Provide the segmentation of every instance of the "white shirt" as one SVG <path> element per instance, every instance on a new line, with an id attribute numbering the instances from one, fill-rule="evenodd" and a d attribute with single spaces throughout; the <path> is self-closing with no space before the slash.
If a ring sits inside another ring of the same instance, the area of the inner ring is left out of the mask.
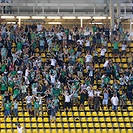
<path id="1" fill-rule="evenodd" d="M 101 48 L 101 53 L 100 54 L 101 56 L 105 56 L 106 50 L 104 47 L 102 50 Z"/>
<path id="2" fill-rule="evenodd" d="M 27 104 L 32 102 L 32 96 L 26 96 L 26 102 Z"/>
<path id="3" fill-rule="evenodd" d="M 85 58 L 86 58 L 86 62 L 91 62 L 92 58 L 92 56 L 90 55 L 86 55 Z"/>
<path id="4" fill-rule="evenodd" d="M 82 47 L 84 42 L 83 40 L 79 40 L 76 42 L 79 42 Z"/>
<path id="5" fill-rule="evenodd" d="M 25 76 L 26 78 L 29 74 L 29 70 L 27 68 L 25 72 Z"/>
<path id="6" fill-rule="evenodd" d="M 94 96 L 93 91 L 94 90 L 89 90 L 88 92 L 88 96 L 91 97 L 93 97 Z"/>
<path id="7" fill-rule="evenodd" d="M 72 36 L 70 34 L 68 37 L 68 40 L 72 40 Z"/>
<path id="8" fill-rule="evenodd" d="M 126 47 L 128 47 L 124 44 L 122 44 L 122 50 L 126 50 Z"/>
<path id="9" fill-rule="evenodd" d="M 51 65 L 54 66 L 55 66 L 56 62 L 56 59 L 50 59 L 51 61 Z"/>
<path id="10" fill-rule="evenodd" d="M 86 42 L 86 47 L 89 46 L 90 46 L 90 41 L 88 39 Z"/>
<path id="11" fill-rule="evenodd" d="M 22 133 L 22 131 L 23 127 L 19 127 L 21 128 L 17 127 L 18 133 Z"/>
<path id="12" fill-rule="evenodd" d="M 54 75 L 52 75 L 50 76 L 51 82 L 52 83 L 54 84 L 55 82 L 55 77 L 57 76 Z"/>
<path id="13" fill-rule="evenodd" d="M 37 25 L 37 30 L 38 32 L 42 30 L 42 25 L 40 24 L 41 25 Z"/>
<path id="14" fill-rule="evenodd" d="M 101 92 L 102 91 L 94 91 L 95 96 L 97 94 L 99 97 Z"/>
<path id="15" fill-rule="evenodd" d="M 106 60 L 104 64 L 103 67 L 107 67 L 109 62 L 108 60 L 107 61 Z"/>
<path id="16" fill-rule="evenodd" d="M 58 40 L 62 40 L 63 34 L 62 32 L 59 32 L 56 34 L 58 38 Z"/>
<path id="17" fill-rule="evenodd" d="M 69 103 L 71 100 L 72 94 L 70 95 L 65 95 L 65 102 Z"/>
<path id="18" fill-rule="evenodd" d="M 42 104 L 42 97 L 36 97 L 39 102 L 39 104 Z"/>
<path id="19" fill-rule="evenodd" d="M 118 100 L 119 102 L 118 97 L 114 97 L 114 95 L 111 99 L 113 105 L 116 105 L 114 106 L 118 105 Z"/>

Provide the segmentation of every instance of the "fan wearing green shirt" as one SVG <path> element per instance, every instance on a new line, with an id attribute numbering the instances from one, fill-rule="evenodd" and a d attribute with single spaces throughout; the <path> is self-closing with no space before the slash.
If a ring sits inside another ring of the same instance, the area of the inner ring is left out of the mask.
<path id="1" fill-rule="evenodd" d="M 115 37 L 114 39 L 113 46 L 114 51 L 113 49 L 114 57 L 115 57 L 119 54 L 119 50 L 117 49 L 119 49 L 118 45 L 121 40 L 118 41 Z"/>
<path id="2" fill-rule="evenodd" d="M 11 115 L 11 108 L 12 104 L 8 101 L 5 103 L 4 104 L 4 116 L 5 118 Z"/>
<path id="3" fill-rule="evenodd" d="M 35 116 L 39 116 L 39 100 L 37 98 L 34 102 L 34 114 Z"/>

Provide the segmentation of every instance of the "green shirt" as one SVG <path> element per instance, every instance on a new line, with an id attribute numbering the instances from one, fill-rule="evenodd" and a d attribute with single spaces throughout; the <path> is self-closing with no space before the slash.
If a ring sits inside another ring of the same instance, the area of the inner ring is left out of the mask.
<path id="1" fill-rule="evenodd" d="M 5 110 L 10 110 L 11 104 L 12 103 L 6 103 L 4 104 Z"/>
<path id="2" fill-rule="evenodd" d="M 15 84 L 14 81 L 11 80 L 8 82 L 9 86 L 9 87 L 13 88 Z"/>
<path id="3" fill-rule="evenodd" d="M 14 91 L 14 95 L 17 96 L 19 93 L 19 88 L 16 88 Z"/>
<path id="4" fill-rule="evenodd" d="M 34 101 L 36 102 L 34 102 L 34 107 L 35 109 L 39 109 L 39 102 Z"/>
<path id="5" fill-rule="evenodd" d="M 17 73 L 17 71 L 11 71 L 11 75 L 15 76 Z"/>
<path id="6" fill-rule="evenodd" d="M 6 64 L 3 64 L 1 67 L 1 72 L 4 72 L 6 68 Z"/>
<path id="7" fill-rule="evenodd" d="M 96 26 L 92 26 L 93 32 L 97 32 L 97 27 Z"/>
<path id="8" fill-rule="evenodd" d="M 21 50 L 22 48 L 22 43 L 21 42 L 17 42 L 17 50 Z"/>
<path id="9" fill-rule="evenodd" d="M 118 49 L 118 42 L 115 42 L 114 45 L 114 49 Z"/>
<path id="10" fill-rule="evenodd" d="M 60 93 L 60 89 L 53 89 L 53 95 L 56 97 L 58 97 Z"/>
<path id="11" fill-rule="evenodd" d="M 2 83 L 1 85 L 1 89 L 2 91 L 6 91 L 7 89 L 7 87 L 5 83 Z"/>

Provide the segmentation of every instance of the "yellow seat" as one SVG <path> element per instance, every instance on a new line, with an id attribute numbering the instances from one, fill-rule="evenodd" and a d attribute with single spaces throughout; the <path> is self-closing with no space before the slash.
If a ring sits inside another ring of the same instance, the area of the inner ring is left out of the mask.
<path id="1" fill-rule="evenodd" d="M 33 133 L 38 133 L 38 130 L 37 129 L 33 129 L 32 132 Z M 35 122 L 35 124 L 36 124 L 36 123 Z"/>
<path id="2" fill-rule="evenodd" d="M 92 113 L 88 112 L 87 111 L 86 116 L 91 116 L 91 114 Z"/>
<path id="3" fill-rule="evenodd" d="M 126 123 L 126 128 L 131 128 L 131 124 L 130 123 Z"/>
<path id="4" fill-rule="evenodd" d="M 37 126 L 37 124 L 36 123 L 32 123 L 32 128 L 36 128 Z"/>
<path id="5" fill-rule="evenodd" d="M 31 122 L 36 122 L 36 118 L 31 118 Z"/>
<path id="6" fill-rule="evenodd" d="M 102 133 L 107 133 L 107 130 L 106 129 L 102 129 Z"/>
<path id="7" fill-rule="evenodd" d="M 123 122 L 123 117 L 119 117 L 118 120 L 118 122 Z"/>
<path id="8" fill-rule="evenodd" d="M 107 128 L 112 128 L 112 123 L 107 123 Z"/>
<path id="9" fill-rule="evenodd" d="M 39 132 L 40 133 L 44 133 L 44 129 L 40 129 Z"/>
<path id="10" fill-rule="evenodd" d="M 114 132 L 115 133 L 120 133 L 120 130 L 119 129 L 115 129 Z"/>
<path id="11" fill-rule="evenodd" d="M 29 113 L 27 112 L 25 112 L 24 115 L 25 116 L 29 117 Z"/>
<path id="12" fill-rule="evenodd" d="M 127 133 L 126 129 L 121 129 L 121 133 Z"/>
<path id="13" fill-rule="evenodd" d="M 71 133 L 76 133 L 76 130 L 75 129 L 71 129 L 70 132 Z"/>
<path id="14" fill-rule="evenodd" d="M 90 122 L 92 122 L 92 117 L 88 117 L 87 121 Z"/>
<path id="15" fill-rule="evenodd" d="M 110 115 L 110 116 L 114 117 L 115 116 L 115 112 L 111 112 Z"/>
<path id="16" fill-rule="evenodd" d="M 16 123 L 18 121 L 17 118 L 13 118 L 12 122 Z"/>
<path id="17" fill-rule="evenodd" d="M 62 124 L 61 123 L 57 123 L 57 128 L 62 128 Z"/>
<path id="18" fill-rule="evenodd" d="M 28 133 L 32 133 L 30 129 L 27 129 L 26 132 Z"/>
<path id="19" fill-rule="evenodd" d="M 62 112 L 62 116 L 66 116 L 66 112 Z"/>
<path id="20" fill-rule="evenodd" d="M 97 112 L 92 112 L 92 116 L 97 116 Z"/>
<path id="21" fill-rule="evenodd" d="M 30 123 L 28 123 L 24 124 L 27 126 L 24 127 L 29 128 L 30 128 Z"/>
<path id="22" fill-rule="evenodd" d="M 68 112 L 68 115 L 69 117 L 72 116 L 72 112 Z"/>
<path id="23" fill-rule="evenodd" d="M 125 127 L 124 123 L 120 123 L 119 127 L 121 128 L 125 128 Z"/>
<path id="24" fill-rule="evenodd" d="M 91 130 L 88 132 L 93 133 L 96 131 L 94 129 L 89 129 Z"/>
<path id="25" fill-rule="evenodd" d="M 43 121 L 41 117 L 40 116 L 37 120 L 39 123 Z"/>
<path id="26" fill-rule="evenodd" d="M 98 115 L 99 116 L 103 116 L 103 112 L 99 112 Z"/>
<path id="27" fill-rule="evenodd" d="M 123 116 L 128 116 L 128 112 L 123 112 Z"/>
<path id="28" fill-rule="evenodd" d="M 6 126 L 6 128 L 12 128 L 12 124 L 11 123 L 7 123 Z"/>
<path id="29" fill-rule="evenodd" d="M 69 133 L 69 129 L 64 129 L 64 133 Z"/>
<path id="30" fill-rule="evenodd" d="M 64 123 L 63 126 L 64 128 L 68 128 L 68 123 Z"/>
<path id="31" fill-rule="evenodd" d="M 86 128 L 87 126 L 87 124 L 86 123 L 82 123 L 82 128 Z"/>
<path id="32" fill-rule="evenodd" d="M 107 116 L 105 117 L 109 116 L 109 112 L 105 112 L 104 115 L 105 116 Z"/>
<path id="33" fill-rule="evenodd" d="M 55 123 L 51 123 L 51 127 L 50 125 L 51 128 L 56 128 L 56 127 Z"/>
<path id="34" fill-rule="evenodd" d="M 81 120 L 81 122 L 86 122 L 86 118 L 84 117 L 82 117 Z"/>
<path id="35" fill-rule="evenodd" d="M 132 129 L 128 129 L 127 132 L 128 133 L 133 133 Z"/>
<path id="36" fill-rule="evenodd" d="M 1 131 L 1 133 L 6 133 L 6 130 L 2 129 L 0 129 Z"/>
<path id="37" fill-rule="evenodd" d="M 106 120 L 106 122 L 110 122 L 111 121 L 110 117 L 107 117 Z"/>
<path id="38" fill-rule="evenodd" d="M 43 124 L 42 123 L 38 123 L 38 127 L 41 128 L 43 128 Z M 46 125 L 44 123 L 44 127 L 47 128 L 47 125 L 46 127 L 47 123 L 49 128 L 49 124 L 47 122 Z"/>
<path id="39" fill-rule="evenodd" d="M 129 115 L 131 117 L 133 117 L 133 112 L 130 112 Z"/>
<path id="40" fill-rule="evenodd" d="M 93 122 L 98 122 L 98 120 L 99 122 L 98 117 L 94 117 Z"/>
<path id="41" fill-rule="evenodd" d="M 129 122 L 130 121 L 129 117 L 125 117 L 124 120 L 124 122 Z"/>
<path id="42" fill-rule="evenodd" d="M 101 133 L 101 130 L 100 129 L 96 129 L 95 133 L 96 132 L 97 133 Z"/>
<path id="43" fill-rule="evenodd" d="M 106 124 L 105 123 L 101 123 L 101 128 L 103 128 L 101 129 L 106 128 Z"/>
<path id="44" fill-rule="evenodd" d="M 100 124 L 99 123 L 95 123 L 94 126 L 95 128 L 99 128 L 100 126 Z"/>
<path id="45" fill-rule="evenodd" d="M 50 133 L 50 131 L 51 130 L 47 129 L 46 128 L 45 133 Z"/>
<path id="46" fill-rule="evenodd" d="M 112 117 L 112 122 L 116 122 L 117 121 L 116 117 Z"/>
<path id="47" fill-rule="evenodd" d="M 93 128 L 93 123 L 89 123 L 88 126 L 88 128 Z"/>
<path id="48" fill-rule="evenodd" d="M 6 118 L 6 122 L 11 122 L 11 118 Z"/>
<path id="49" fill-rule="evenodd" d="M 67 118 L 65 116 L 63 119 L 62 117 L 62 122 L 67 122 Z"/>
<path id="50" fill-rule="evenodd" d="M 74 116 L 78 116 L 78 112 L 74 112 Z"/>
<path id="51" fill-rule="evenodd" d="M 114 133 L 113 129 L 108 129 L 108 133 Z"/>
<path id="52" fill-rule="evenodd" d="M 117 116 L 122 116 L 122 113 L 121 112 L 117 112 L 116 115 Z"/>
<path id="53" fill-rule="evenodd" d="M 7 132 L 8 133 L 12 133 L 12 129 L 8 129 Z"/>
<path id="54" fill-rule="evenodd" d="M 80 123 L 76 123 L 76 128 L 80 128 L 81 126 L 81 124 Z"/>
<path id="55" fill-rule="evenodd" d="M 80 112 L 80 116 L 85 116 L 85 112 Z"/>
<path id="56" fill-rule="evenodd" d="M 113 126 L 114 128 L 118 128 L 118 123 L 114 123 Z"/>
<path id="57" fill-rule="evenodd" d="M 70 128 L 74 128 L 75 127 L 74 123 L 70 123 Z"/>
<path id="58" fill-rule="evenodd" d="M 102 117 L 98 120 L 103 123 L 105 120 L 104 119 L 106 118 Z"/>
<path id="59" fill-rule="evenodd" d="M 84 133 L 88 133 L 88 129 L 84 129 L 83 132 Z"/>
<path id="60" fill-rule="evenodd" d="M 73 117 L 70 117 L 68 121 L 70 122 L 74 122 L 74 121 Z"/>
<path id="61" fill-rule="evenodd" d="M 29 122 L 28 123 L 30 122 L 30 118 L 25 118 L 25 122 Z"/>

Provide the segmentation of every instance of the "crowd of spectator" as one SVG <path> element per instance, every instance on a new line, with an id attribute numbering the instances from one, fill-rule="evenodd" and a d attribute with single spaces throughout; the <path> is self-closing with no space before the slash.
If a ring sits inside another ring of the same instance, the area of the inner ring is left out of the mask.
<path id="1" fill-rule="evenodd" d="M 12 115 L 18 117 L 18 106 L 21 102 L 23 110 L 26 108 L 30 115 L 39 116 L 43 114 L 45 104 L 51 121 L 56 120 L 55 116 L 60 109 L 60 103 L 63 96 L 64 111 L 71 111 L 71 106 L 76 106 L 80 109 L 84 109 L 84 102 L 88 101 L 89 110 L 99 111 L 100 107 L 104 108 L 105 105 L 108 110 L 110 104 L 112 104 L 112 110 L 116 112 L 120 104 L 121 109 L 126 108 L 126 102 L 127 98 L 132 101 L 133 72 L 132 71 L 132 53 L 130 53 L 128 64 L 130 67 L 125 70 L 121 69 L 119 63 L 113 63 L 113 57 L 105 58 L 106 51 L 110 50 L 114 53 L 114 57 L 126 56 L 126 49 L 128 46 L 128 33 L 123 31 L 123 28 L 121 23 L 114 25 L 113 33 L 110 30 L 108 25 L 94 25 L 92 27 L 79 28 L 75 25 L 72 29 L 58 25 L 47 29 L 41 24 L 34 24 L 30 25 L 23 25 L 19 28 L 17 24 L 8 26 L 6 24 L 1 26 L 0 45 L 0 59 L 1 63 L 0 80 L 0 91 L 3 98 L 1 105 L 4 109 L 5 118 Z M 96 69 L 95 65 L 99 65 L 103 64 L 103 69 Z M 108 49 L 108 43 L 113 43 L 113 49 Z M 110 33 L 113 34 L 113 41 L 110 41 Z M 121 53 L 119 50 L 119 42 L 122 49 Z M 112 78 L 114 82 L 111 86 L 110 81 Z M 122 95 L 118 93 L 122 90 Z M 100 51 L 96 51 L 99 47 Z M 24 106 L 26 101 L 26 107 Z"/>

